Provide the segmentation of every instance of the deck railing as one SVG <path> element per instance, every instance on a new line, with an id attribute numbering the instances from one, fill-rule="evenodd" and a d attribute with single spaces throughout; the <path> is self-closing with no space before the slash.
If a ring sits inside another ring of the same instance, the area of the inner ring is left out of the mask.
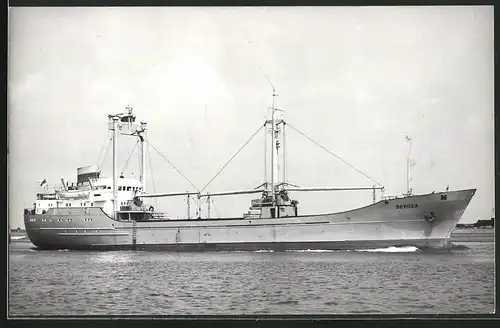
<path id="1" fill-rule="evenodd" d="M 391 200 L 401 198 L 404 196 L 382 196 L 381 199 L 384 200 Z"/>

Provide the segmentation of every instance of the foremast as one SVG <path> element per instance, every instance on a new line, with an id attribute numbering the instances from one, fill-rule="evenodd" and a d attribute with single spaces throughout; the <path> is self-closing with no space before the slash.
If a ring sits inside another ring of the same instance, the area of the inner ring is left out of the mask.
<path id="1" fill-rule="evenodd" d="M 146 122 L 140 122 L 140 124 L 135 123 L 136 117 L 133 112 L 133 108 L 129 106 L 126 107 L 126 112 L 122 113 L 108 115 L 109 124 L 107 128 L 113 132 L 113 169 L 112 167 L 113 175 L 113 181 L 112 185 L 113 191 L 113 210 L 115 217 L 118 212 L 118 199 L 117 195 L 118 189 L 118 140 L 119 134 L 127 136 L 134 136 L 139 139 L 140 163 L 140 180 L 142 187 L 142 192 L 145 193 L 146 189 L 146 151 L 145 147 L 146 135 Z"/>

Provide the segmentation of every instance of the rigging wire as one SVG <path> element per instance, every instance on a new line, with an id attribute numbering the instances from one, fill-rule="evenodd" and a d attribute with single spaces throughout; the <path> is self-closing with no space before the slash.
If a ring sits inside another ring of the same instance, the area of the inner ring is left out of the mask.
<path id="1" fill-rule="evenodd" d="M 203 192 L 214 179 L 222 172 L 225 168 L 240 152 L 255 136 L 265 125 L 266 124 L 262 125 L 259 128 L 245 143 L 230 159 L 217 173 L 199 192 Z"/>
<path id="2" fill-rule="evenodd" d="M 121 171 L 121 175 L 123 175 L 123 173 L 128 164 L 129 161 L 132 156 L 134 151 L 137 146 L 138 142 L 139 144 L 139 139 L 134 146 L 134 147 L 131 152 L 125 164 L 125 165 Z"/>
<path id="3" fill-rule="evenodd" d="M 141 167 L 146 165 L 146 163 L 142 163 L 142 157 L 143 159 L 142 152 L 146 152 L 145 146 L 144 143 L 143 143 L 140 151 L 137 157 L 138 161 L 138 166 L 137 166 L 141 171 Z M 139 174 L 139 176 L 142 176 L 142 170 Z M 146 179 L 145 175 L 143 178 L 144 182 Z M 144 188 L 143 190 L 145 191 Z"/>
<path id="4" fill-rule="evenodd" d="M 100 150 L 97 161 L 97 164 L 101 162 L 100 161 L 101 155 L 103 155 L 104 148 L 106 145 L 106 141 L 108 140 L 110 131 L 108 131 L 108 133 L 105 138 Z"/>
<path id="5" fill-rule="evenodd" d="M 179 173 L 187 182 L 197 190 L 199 191 L 199 190 L 187 177 L 182 174 L 182 172 L 173 165 L 164 155 L 160 153 L 157 148 L 148 141 L 150 140 L 147 140 L 148 144 L 161 156 Z"/>
<path id="6" fill-rule="evenodd" d="M 113 137 L 112 136 L 109 140 L 108 146 L 106 150 L 106 152 L 100 166 L 99 167 L 99 173 L 103 172 L 102 171 L 103 166 L 108 154 L 110 147 Z"/>
<path id="7" fill-rule="evenodd" d="M 198 203 L 196 199 L 193 195 L 189 194 L 187 195 L 188 213 L 188 219 L 190 219 L 193 217 L 191 209 L 193 205 L 193 203 L 195 203 L 197 208 L 196 207 L 196 212 L 195 216 L 197 217 L 198 213 Z"/>
<path id="8" fill-rule="evenodd" d="M 153 187 L 153 192 L 156 193 L 155 185 L 154 181 L 154 177 L 153 172 L 151 158 L 149 147 L 147 147 L 148 157 L 150 166 L 151 176 L 151 180 Z M 155 201 L 156 209 L 158 209 L 158 198 L 155 197 Z"/>
<path id="9" fill-rule="evenodd" d="M 218 218 L 220 219 L 220 216 L 218 211 L 212 198 L 211 201 L 216 212 Z"/>
<path id="10" fill-rule="evenodd" d="M 383 186 L 379 182 L 372 178 L 349 163 L 323 146 L 306 135 L 298 130 L 294 127 L 288 123 L 287 124 L 287 125 L 300 134 L 321 148 L 341 161 L 349 166 L 355 170 L 359 173 L 366 177 L 380 186 Z"/>

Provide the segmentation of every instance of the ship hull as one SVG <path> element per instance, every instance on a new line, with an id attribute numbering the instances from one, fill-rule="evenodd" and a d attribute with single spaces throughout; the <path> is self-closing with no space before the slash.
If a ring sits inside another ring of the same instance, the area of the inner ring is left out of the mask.
<path id="1" fill-rule="evenodd" d="M 122 249 L 182 251 L 245 251 L 268 250 L 280 251 L 291 250 L 336 250 L 378 248 L 394 246 L 439 247 L 446 247 L 451 233 L 474 195 L 475 189 L 414 196 L 382 201 L 360 208 L 344 212 L 269 219 L 245 219 L 241 218 L 227 219 L 173 220 L 139 222 L 114 220 L 103 212 L 101 208 L 53 208 L 41 215 L 25 215 L 26 230 L 29 238 L 34 245 L 41 249 L 115 250 Z"/>

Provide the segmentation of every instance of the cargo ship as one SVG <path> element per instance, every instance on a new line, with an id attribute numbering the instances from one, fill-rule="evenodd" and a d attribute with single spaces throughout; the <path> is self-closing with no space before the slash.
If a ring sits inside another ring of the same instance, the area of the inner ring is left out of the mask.
<path id="1" fill-rule="evenodd" d="M 435 192 L 424 194 L 413 194 L 411 187 L 411 161 L 409 152 L 407 166 L 407 191 L 400 196 L 383 196 L 384 187 L 379 183 L 363 187 L 299 187 L 281 179 L 277 163 L 281 161 L 283 170 L 285 154 L 282 148 L 286 128 L 292 126 L 283 120 L 283 111 L 275 107 L 275 92 L 269 116 L 261 127 L 266 135 L 266 152 L 270 153 L 269 173 L 271 178 L 255 189 L 209 193 L 195 187 L 192 191 L 182 192 L 148 193 L 146 189 L 146 160 L 147 126 L 145 122 L 136 123 L 136 116 L 129 105 L 123 113 L 108 115 L 108 127 L 110 131 L 113 151 L 113 168 L 112 177 L 101 176 L 101 168 L 97 165 L 78 168 L 76 184 L 71 185 L 62 178 L 60 185 L 49 189 L 45 179 L 42 184 L 44 190 L 38 193 L 32 207 L 24 209 L 24 221 L 28 238 L 39 249 L 102 250 L 231 251 L 245 251 L 268 250 L 276 251 L 297 250 L 332 250 L 377 248 L 395 246 L 408 246 L 440 248 L 450 246 L 450 236 L 475 193 L 477 189 Z M 362 207 L 340 212 L 324 213 L 302 213 L 299 208 L 299 202 L 290 196 L 303 192 L 357 192 L 372 191 L 374 201 Z M 210 206 L 203 216 L 200 203 L 210 204 L 210 198 L 253 193 L 258 195 L 251 203 L 248 211 L 237 217 L 216 218 L 210 216 Z M 117 167 L 118 157 L 117 151 L 119 135 L 138 139 L 139 149 L 139 179 L 118 175 Z M 157 197 L 174 197 L 187 196 L 188 216 L 181 218 L 173 218 L 149 205 L 148 201 Z M 196 215 L 190 215 L 190 206 L 196 206 Z M 407 138 L 411 153 L 411 138 Z M 382 193 L 377 202 L 376 192 Z M 194 195 L 195 205 L 189 201 Z"/>

